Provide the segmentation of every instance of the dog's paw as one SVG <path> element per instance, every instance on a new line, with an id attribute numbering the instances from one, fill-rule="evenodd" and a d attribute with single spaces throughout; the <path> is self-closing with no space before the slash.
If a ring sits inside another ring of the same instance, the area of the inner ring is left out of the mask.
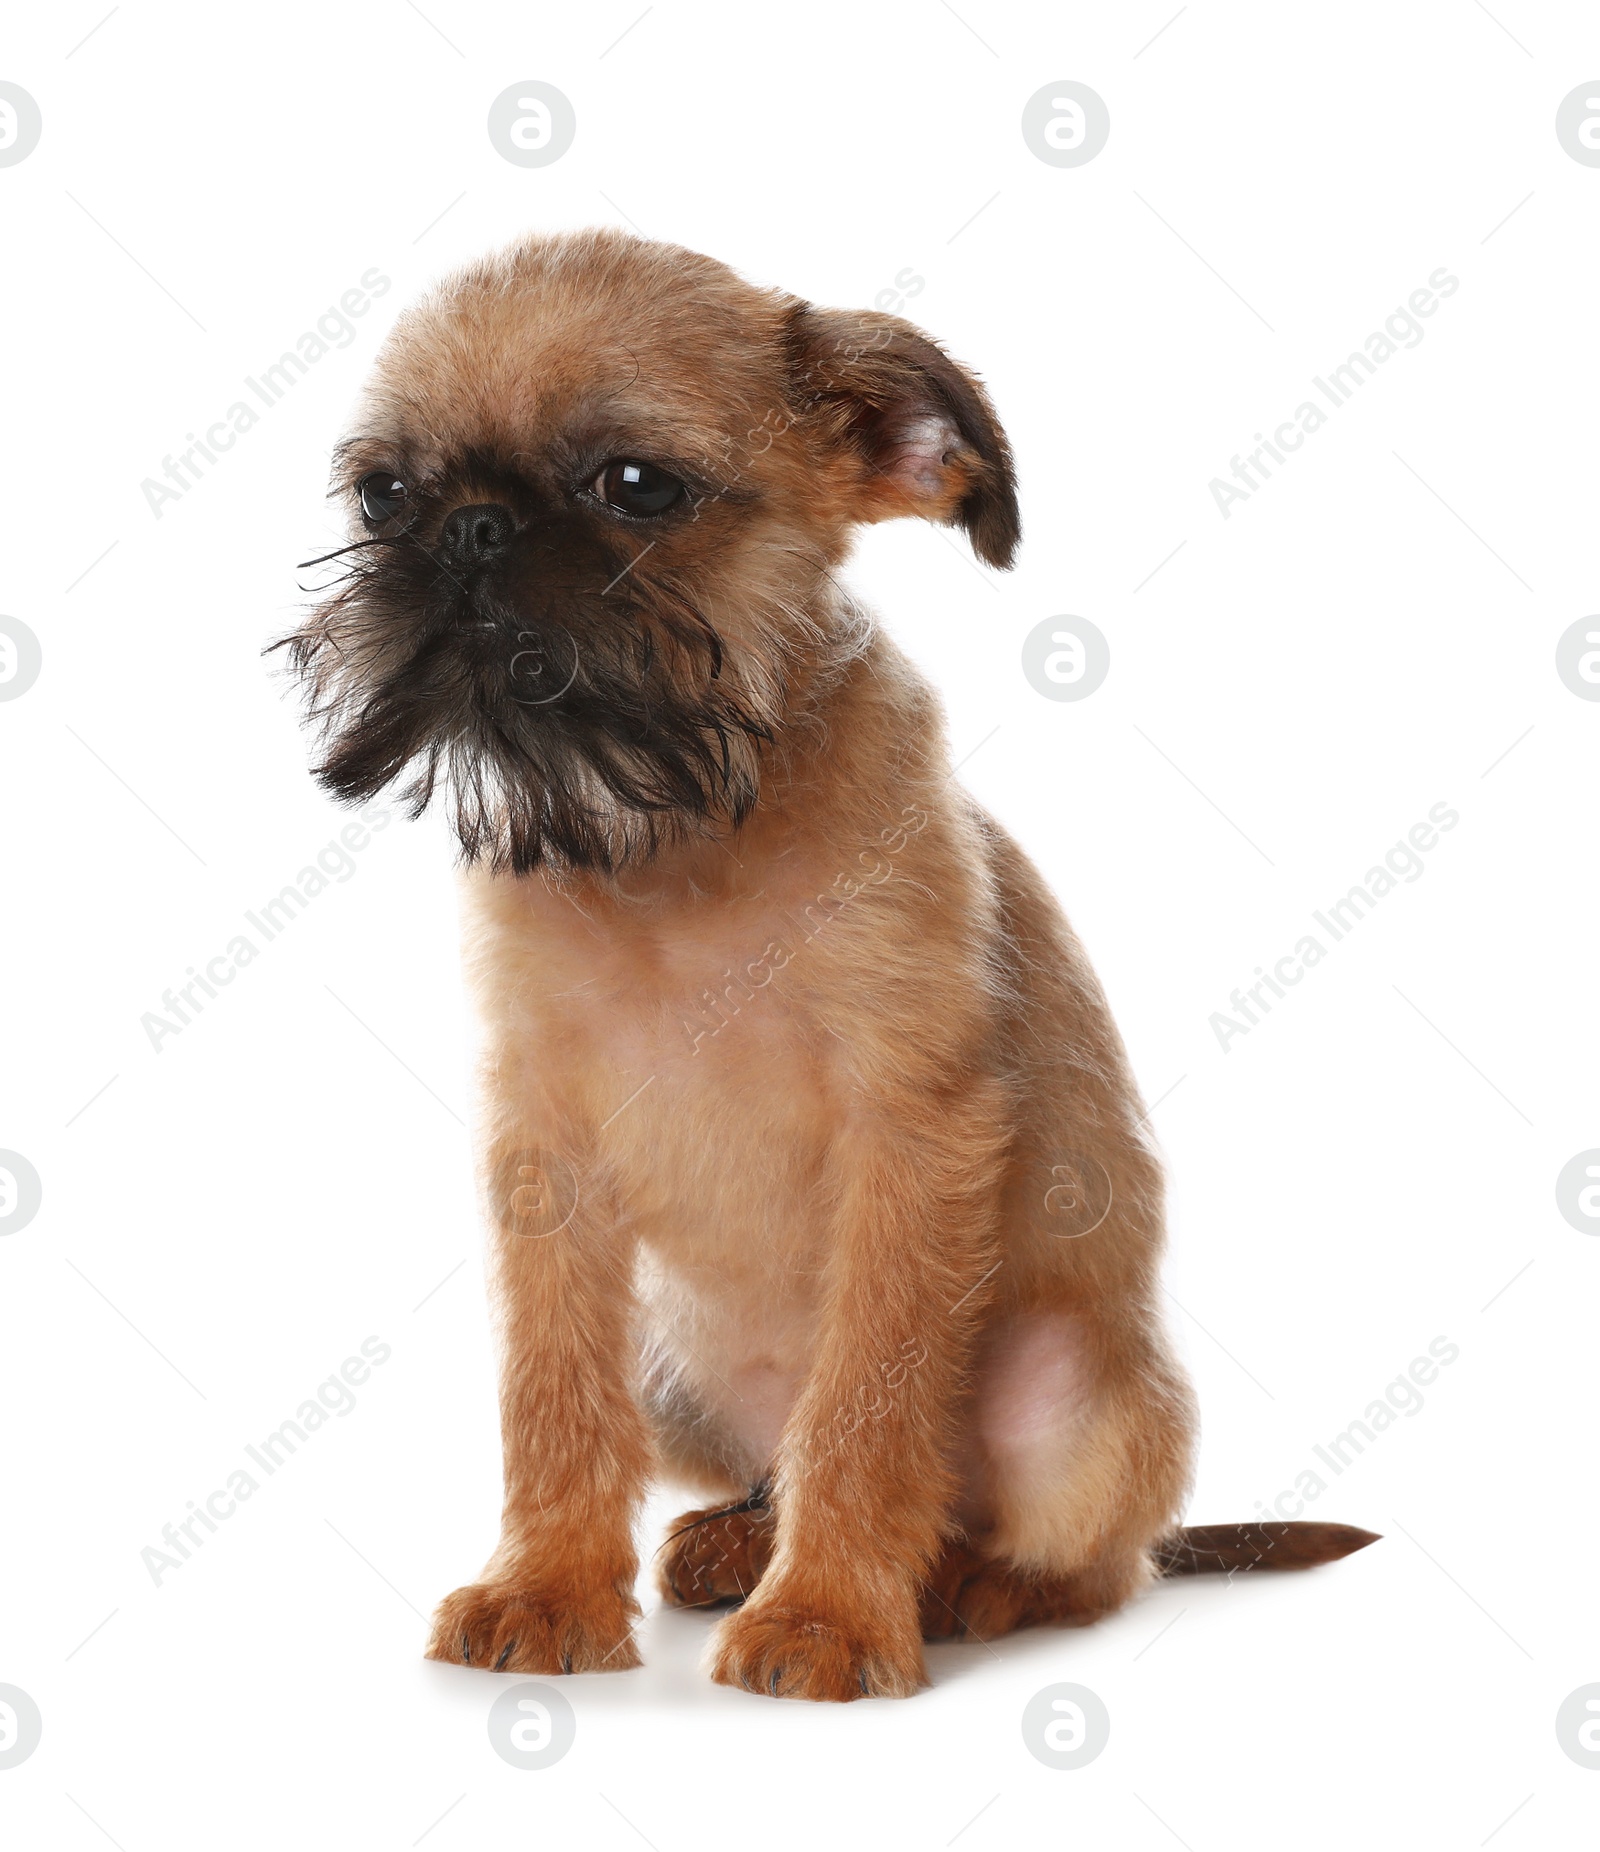
<path id="1" fill-rule="evenodd" d="M 466 1585 L 445 1598 L 437 1608 L 426 1656 L 440 1661 L 514 1673 L 562 1674 L 630 1668 L 642 1663 L 633 1634 L 640 1612 L 636 1601 L 608 1589 L 579 1597 L 555 1595 L 507 1582 Z"/>
<path id="2" fill-rule="evenodd" d="M 711 1674 L 716 1681 L 766 1695 L 843 1702 L 865 1697 L 905 1697 L 926 1684 L 923 1657 L 913 1628 L 901 1637 L 863 1618 L 847 1620 L 826 1612 L 773 1601 L 763 1604 L 759 1596 L 723 1621 L 712 1647 Z"/>
<path id="3" fill-rule="evenodd" d="M 770 1560 L 776 1528 L 775 1515 L 767 1505 L 711 1508 L 684 1514 L 673 1527 L 657 1558 L 657 1585 L 667 1605 L 682 1607 L 707 1607 L 730 1601 L 743 1601 L 753 1593 Z"/>
<path id="4" fill-rule="evenodd" d="M 921 1633 L 926 1642 L 968 1637 L 985 1642 L 1013 1631 L 1043 1625 L 1086 1626 L 1122 1607 L 1150 1578 L 1145 1555 L 1137 1551 L 1106 1557 L 1078 1572 L 1056 1575 L 1030 1572 L 1006 1560 L 983 1556 L 964 1541 L 949 1539 L 926 1575 L 921 1596 Z"/>

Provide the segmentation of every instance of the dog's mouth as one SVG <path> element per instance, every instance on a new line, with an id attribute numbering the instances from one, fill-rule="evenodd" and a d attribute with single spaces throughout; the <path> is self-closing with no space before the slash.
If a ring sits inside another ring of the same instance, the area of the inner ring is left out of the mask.
<path id="1" fill-rule="evenodd" d="M 391 788 L 416 816 L 437 798 L 446 805 L 465 859 L 520 875 L 546 862 L 601 870 L 653 856 L 672 840 L 737 825 L 756 800 L 761 746 L 771 735 L 726 659 L 722 638 L 684 590 L 632 573 L 619 582 L 609 561 L 541 546 L 507 552 L 466 572 L 412 542 L 360 543 L 336 556 L 339 571 L 307 625 L 278 644 L 310 691 L 310 716 L 326 747 L 315 774 L 336 797 L 355 804 Z"/>

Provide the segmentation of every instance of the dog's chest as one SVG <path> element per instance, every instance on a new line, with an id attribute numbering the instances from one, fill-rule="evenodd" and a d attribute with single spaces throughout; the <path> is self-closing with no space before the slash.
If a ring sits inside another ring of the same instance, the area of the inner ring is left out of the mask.
<path id="1" fill-rule="evenodd" d="M 795 932 L 779 905 L 764 896 L 650 916 L 606 914 L 540 884 L 472 881 L 467 888 L 469 966 L 497 1059 L 498 1082 L 580 1115 L 641 1238 L 668 1265 L 734 1274 L 801 1267 L 815 1238 L 820 1167 L 847 1104 L 837 1039 L 818 1024 L 803 976 L 792 960 Z"/>

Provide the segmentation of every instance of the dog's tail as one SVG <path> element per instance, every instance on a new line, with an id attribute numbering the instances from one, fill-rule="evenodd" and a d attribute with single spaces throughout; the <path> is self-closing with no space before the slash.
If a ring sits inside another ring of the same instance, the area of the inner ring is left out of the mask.
<path id="1" fill-rule="evenodd" d="M 1376 1533 L 1341 1523 L 1273 1521 L 1184 1527 L 1165 1540 L 1153 1551 L 1158 1574 L 1168 1577 L 1265 1569 L 1301 1569 L 1342 1558 L 1381 1539 Z"/>

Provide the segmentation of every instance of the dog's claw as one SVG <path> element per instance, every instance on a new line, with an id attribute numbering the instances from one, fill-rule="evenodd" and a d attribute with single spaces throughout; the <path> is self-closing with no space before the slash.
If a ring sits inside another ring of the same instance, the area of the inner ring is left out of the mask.
<path id="1" fill-rule="evenodd" d="M 465 1633 L 462 1637 L 462 1663 L 468 1665 L 472 1663 L 469 1637 Z"/>
<path id="2" fill-rule="evenodd" d="M 503 1669 L 516 1646 L 516 1641 L 512 1639 L 503 1650 L 493 1669 L 498 1672 Z"/>
<path id="3" fill-rule="evenodd" d="M 783 1668 L 774 1669 L 769 1681 L 769 1694 L 775 1696 L 779 1695 L 779 1688 L 783 1673 Z"/>
<path id="4" fill-rule="evenodd" d="M 858 1680 L 861 1692 L 863 1696 L 871 1696 L 867 1676 L 864 1669 L 858 1672 Z"/>
<path id="5" fill-rule="evenodd" d="M 571 1675 L 572 1671 L 572 1659 L 570 1653 L 563 1654 L 562 1663 L 562 1671 L 564 1675 Z"/>

